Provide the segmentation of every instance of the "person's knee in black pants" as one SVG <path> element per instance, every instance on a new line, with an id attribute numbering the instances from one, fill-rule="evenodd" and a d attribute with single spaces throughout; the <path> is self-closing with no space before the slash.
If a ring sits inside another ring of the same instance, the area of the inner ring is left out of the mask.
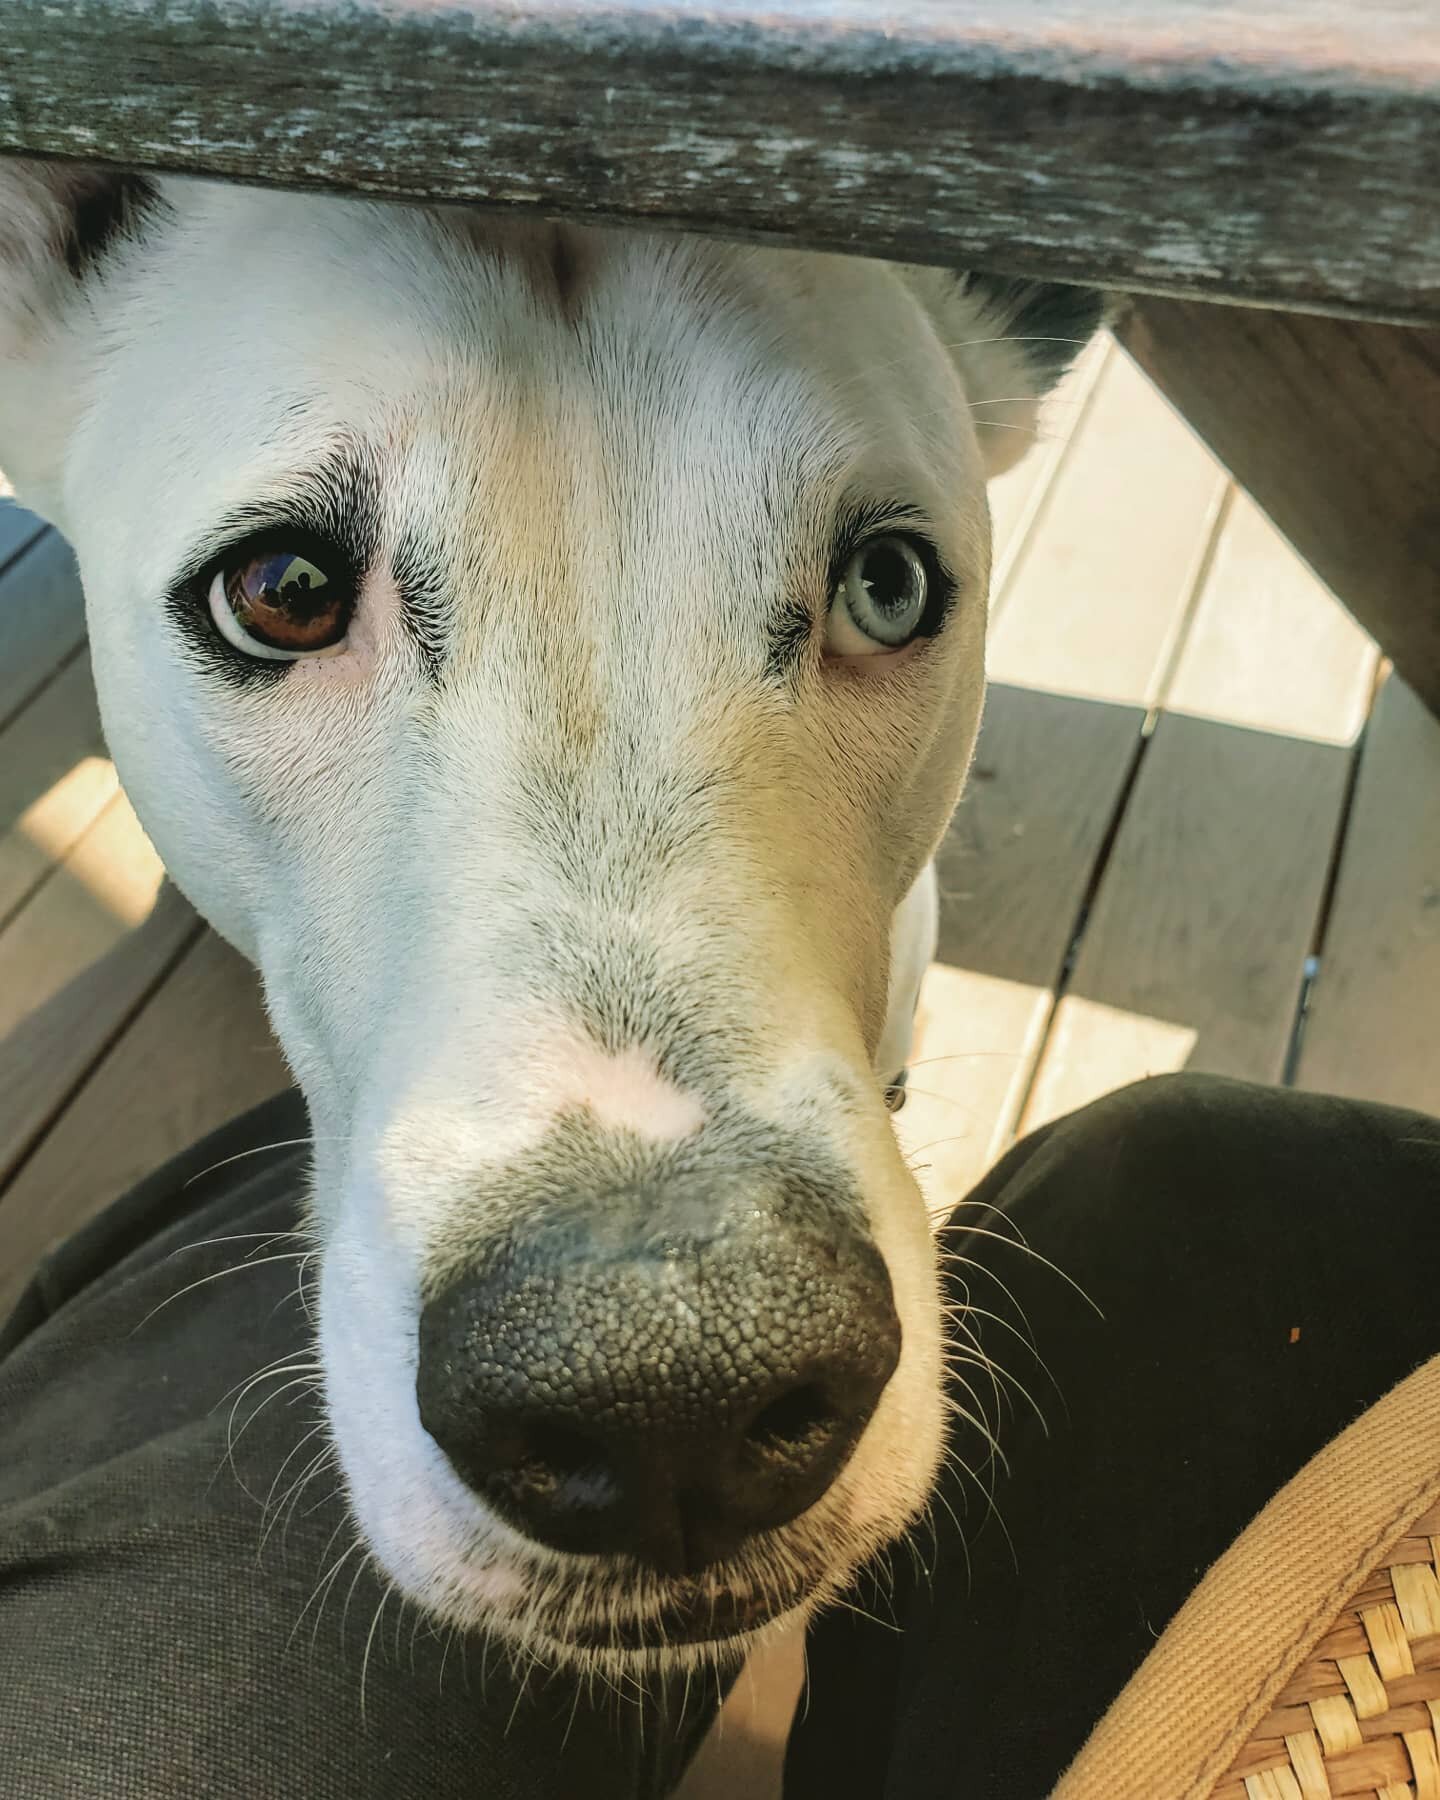
<path id="1" fill-rule="evenodd" d="M 860 1611 L 895 1616 L 901 1636 L 850 1613 L 824 1619 L 811 1636 L 812 1702 L 791 1746 L 788 1793 L 804 1797 L 845 1776 L 854 1792 L 911 1796 L 957 1792 L 1015 1800 L 1045 1794 L 1206 1569 L 1280 1487 L 1336 1433 L 1435 1349 L 1434 1256 L 1412 1259 L 1398 1281 L 1394 1246 L 1440 1230 L 1440 1124 L 1415 1114 L 1201 1076 L 1168 1076 L 1123 1089 L 1020 1142 L 952 1216 L 941 1236 L 955 1415 L 949 1458 L 929 1520 L 859 1595 Z"/>

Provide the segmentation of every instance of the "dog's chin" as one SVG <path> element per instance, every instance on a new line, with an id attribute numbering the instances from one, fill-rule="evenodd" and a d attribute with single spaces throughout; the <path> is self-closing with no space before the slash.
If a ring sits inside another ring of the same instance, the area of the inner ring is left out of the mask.
<path id="1" fill-rule="evenodd" d="M 491 1521 L 480 1535 L 391 1532 L 374 1512 L 372 1530 L 357 1507 L 361 1533 L 384 1574 L 437 1625 L 483 1636 L 518 1665 L 537 1664 L 559 1671 L 621 1678 L 705 1668 L 733 1671 L 761 1641 L 813 1614 L 844 1588 L 854 1571 L 880 1544 L 845 1528 L 843 1519 L 798 1521 L 756 1540 L 729 1561 L 689 1576 L 662 1576 L 629 1557 L 584 1557 L 548 1550 Z"/>
<path id="2" fill-rule="evenodd" d="M 809 1617 L 821 1600 L 815 1588 L 759 1595 L 694 1583 L 688 1592 L 678 1591 L 651 1613 L 639 1615 L 622 1606 L 609 1616 L 583 1624 L 567 1623 L 551 1632 L 542 1621 L 533 1622 L 514 1647 L 559 1670 L 628 1675 L 668 1673 L 703 1667 L 735 1669 L 764 1640 Z"/>
<path id="3" fill-rule="evenodd" d="M 843 1587 L 846 1569 L 823 1565 L 818 1552 L 812 1557 L 773 1558 L 754 1553 L 690 1578 L 660 1578 L 617 1558 L 489 1563 L 469 1579 L 452 1569 L 417 1587 L 409 1570 L 411 1597 L 441 1624 L 483 1634 L 518 1659 L 563 1671 L 637 1675 L 703 1667 L 734 1668 L 764 1639 L 809 1616 Z M 489 1586 L 496 1597 L 488 1604 L 479 1598 L 479 1589 Z"/>

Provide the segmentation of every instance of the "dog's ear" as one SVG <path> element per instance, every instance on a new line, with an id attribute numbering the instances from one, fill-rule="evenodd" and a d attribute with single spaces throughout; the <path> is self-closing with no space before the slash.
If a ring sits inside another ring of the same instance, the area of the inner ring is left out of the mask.
<path id="1" fill-rule="evenodd" d="M 47 164 L 0 157 L 0 464 L 28 505 L 54 519 L 60 511 L 60 481 L 65 446 L 83 402 L 85 372 L 96 334 L 90 328 L 101 315 L 97 280 L 108 256 L 138 225 L 156 199 L 152 186 L 141 177 L 69 164 Z"/>
<path id="2" fill-rule="evenodd" d="M 959 368 L 973 414 L 988 477 L 995 477 L 1017 462 L 1034 441 L 1039 405 L 1108 317 L 1108 297 L 1096 290 L 1063 284 L 1039 282 L 976 271 L 956 273 L 930 268 L 907 267 L 902 272 Z"/>

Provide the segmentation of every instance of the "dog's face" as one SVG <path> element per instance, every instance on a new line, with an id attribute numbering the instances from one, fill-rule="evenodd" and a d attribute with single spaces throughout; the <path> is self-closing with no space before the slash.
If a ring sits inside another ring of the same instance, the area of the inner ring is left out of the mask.
<path id="1" fill-rule="evenodd" d="M 358 1523 L 387 1572 L 432 1611 L 573 1658 L 719 1655 L 775 1618 L 815 1604 L 922 1509 L 942 1445 L 941 1340 L 928 1222 L 882 1100 L 893 925 L 955 803 L 980 715 L 989 540 L 984 479 L 1023 448 L 1036 397 L 1072 352 L 1096 318 L 1093 300 L 816 256 L 172 184 L 121 220 L 127 187 L 0 168 L 0 460 L 79 552 L 106 730 L 127 788 L 174 877 L 219 930 L 252 956 L 313 1117 L 320 1343 L 329 1416 Z"/>

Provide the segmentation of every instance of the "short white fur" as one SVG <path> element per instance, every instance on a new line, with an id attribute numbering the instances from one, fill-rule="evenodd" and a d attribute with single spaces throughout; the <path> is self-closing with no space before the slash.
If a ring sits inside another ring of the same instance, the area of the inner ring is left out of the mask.
<path id="1" fill-rule="evenodd" d="M 650 1616 L 664 1590 L 528 1542 L 467 1491 L 420 1425 L 415 1398 L 416 1312 L 425 1268 L 493 1227 L 468 1201 L 475 1179 L 535 1143 L 566 1108 L 659 1141 L 702 1129 L 710 1101 L 659 1067 L 666 1040 L 601 1052 L 539 973 L 561 946 L 618 989 L 647 970 L 674 984 L 720 1043 L 724 1091 L 760 1117 L 814 1129 L 852 1178 L 889 1271 L 904 1335 L 900 1363 L 848 1467 L 820 1504 L 755 1548 L 731 1580 L 782 1588 L 788 1568 L 824 1563 L 812 1605 L 923 1510 L 942 1450 L 941 1339 L 934 1256 L 920 1192 L 896 1145 L 882 1091 L 905 1062 L 916 994 L 936 932 L 932 856 L 958 794 L 980 719 L 989 540 L 984 480 L 1023 450 L 1034 416 L 1024 358 L 950 279 L 875 263 L 612 232 L 551 227 L 175 182 L 164 186 L 165 216 L 76 284 L 58 263 L 67 178 L 11 164 L 0 172 L 0 455 L 22 494 L 68 533 L 81 559 L 105 730 L 128 791 L 174 878 L 216 928 L 259 965 L 272 1017 L 314 1119 L 320 1339 L 328 1414 L 357 1520 L 383 1567 L 422 1606 L 563 1657 L 554 1621 Z M 219 681 L 178 635 L 163 598 L 185 563 L 235 509 L 281 508 L 337 451 L 354 454 L 372 486 L 377 550 L 345 652 L 258 686 Z M 921 653 L 874 674 L 806 659 L 788 684 L 765 678 L 767 632 L 787 592 L 824 615 L 823 545 L 852 499 L 901 503 L 923 518 L 957 585 L 948 625 Z M 406 533 L 434 547 L 443 597 L 444 680 L 435 681 L 405 620 L 389 559 Z"/>

